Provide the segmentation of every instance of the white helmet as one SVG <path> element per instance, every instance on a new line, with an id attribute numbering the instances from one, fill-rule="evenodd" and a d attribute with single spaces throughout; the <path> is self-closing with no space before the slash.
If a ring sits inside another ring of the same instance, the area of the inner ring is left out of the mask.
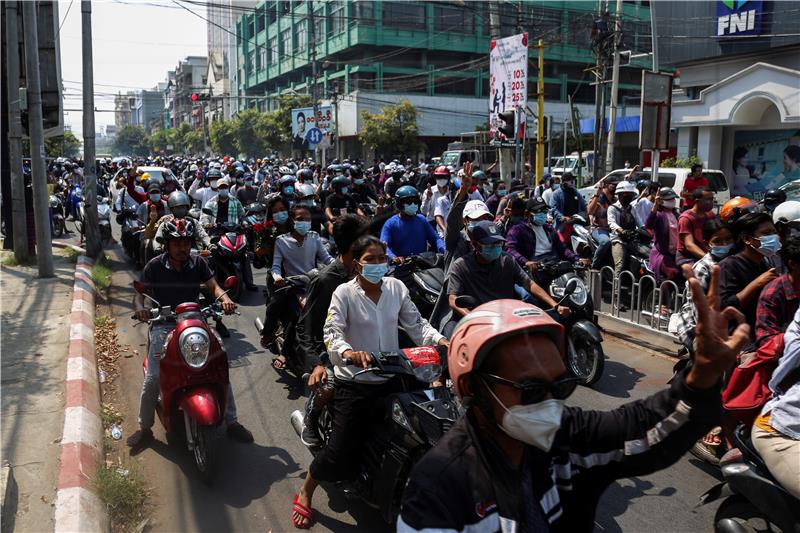
<path id="1" fill-rule="evenodd" d="M 774 224 L 796 222 L 800 222 L 800 202 L 796 201 L 786 201 L 777 206 L 773 212 L 773 220 Z"/>
<path id="2" fill-rule="evenodd" d="M 314 186 L 308 183 L 302 183 L 297 188 L 297 196 L 300 198 L 308 197 L 309 196 L 314 196 L 316 193 Z"/>
<path id="3" fill-rule="evenodd" d="M 628 181 L 621 181 L 616 187 L 615 192 L 617 196 L 621 193 L 632 193 L 636 194 L 637 190 L 635 186 L 632 182 Z"/>

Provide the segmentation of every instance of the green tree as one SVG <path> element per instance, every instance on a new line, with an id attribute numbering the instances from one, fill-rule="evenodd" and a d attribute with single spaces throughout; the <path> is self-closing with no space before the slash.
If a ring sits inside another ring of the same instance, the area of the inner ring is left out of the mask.
<path id="1" fill-rule="evenodd" d="M 237 137 L 236 125 L 234 120 L 217 120 L 210 125 L 210 137 L 212 150 L 219 155 L 234 155 L 238 154 Z"/>
<path id="2" fill-rule="evenodd" d="M 401 154 L 410 155 L 421 149 L 421 144 L 418 139 L 417 112 L 414 106 L 407 100 L 402 100 L 392 106 L 386 106 L 377 113 L 371 113 L 367 111 L 362 111 L 362 125 L 359 138 L 363 145 L 369 149 L 388 154 Z"/>
<path id="3" fill-rule="evenodd" d="M 65 131 L 64 135 L 45 139 L 45 149 L 47 157 L 75 157 L 79 155 L 82 143 L 71 131 Z"/>
<path id="4" fill-rule="evenodd" d="M 695 155 L 684 158 L 668 158 L 660 162 L 659 167 L 662 168 L 691 168 L 692 165 L 697 164 L 703 165 L 703 162 Z"/>
<path id="5" fill-rule="evenodd" d="M 174 129 L 161 129 L 150 135 L 149 140 L 153 153 L 158 153 L 170 151 L 170 152 L 174 150 Z M 167 146 L 172 146 L 173 150 L 169 150 Z"/>
<path id="6" fill-rule="evenodd" d="M 240 153 L 250 157 L 260 157 L 263 153 L 266 147 L 266 143 L 264 139 L 264 119 L 262 114 L 255 108 L 250 108 L 238 113 L 234 122 L 235 126 L 237 145 Z"/>
<path id="7" fill-rule="evenodd" d="M 150 154 L 150 143 L 147 134 L 143 128 L 139 126 L 129 125 L 119 130 L 116 135 L 112 147 L 112 152 L 116 155 L 123 155 L 144 156 Z"/>
<path id="8" fill-rule="evenodd" d="M 203 152 L 205 147 L 205 142 L 203 132 L 199 130 L 191 130 L 183 136 L 182 140 L 184 149 L 184 153 L 195 155 Z"/>

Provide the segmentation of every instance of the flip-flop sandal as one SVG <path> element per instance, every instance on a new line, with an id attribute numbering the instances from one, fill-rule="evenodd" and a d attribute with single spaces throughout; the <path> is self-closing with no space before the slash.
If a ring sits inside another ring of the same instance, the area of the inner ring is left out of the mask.
<path id="1" fill-rule="evenodd" d="M 284 370 L 286 367 L 286 362 L 284 356 L 280 355 L 275 357 L 272 360 L 272 367 L 277 370 Z"/>
<path id="2" fill-rule="evenodd" d="M 292 522 L 295 527 L 299 529 L 309 529 L 313 524 L 313 512 L 311 508 L 298 502 L 299 494 L 294 495 L 292 511 L 300 516 L 298 517 L 292 516 Z M 305 519 L 305 523 L 302 523 L 301 518 Z"/>

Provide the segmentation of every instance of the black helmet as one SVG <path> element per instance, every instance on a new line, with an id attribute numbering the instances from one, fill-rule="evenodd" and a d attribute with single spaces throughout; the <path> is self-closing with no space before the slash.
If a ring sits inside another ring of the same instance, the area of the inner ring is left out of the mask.
<path id="1" fill-rule="evenodd" d="M 769 189 L 765 194 L 763 200 L 764 205 L 770 209 L 774 209 L 778 205 L 786 201 L 787 197 L 785 191 L 778 189 Z"/>
<path id="2" fill-rule="evenodd" d="M 173 239 L 186 238 L 193 238 L 195 234 L 195 225 L 192 219 L 188 218 L 181 218 L 169 220 L 164 223 L 164 230 L 160 240 L 163 245 Z"/>
<path id="3" fill-rule="evenodd" d="M 215 168 L 213 168 L 208 171 L 207 176 L 209 180 L 217 179 L 217 180 L 222 178 L 222 174 L 220 170 Z"/>
<path id="4" fill-rule="evenodd" d="M 167 204 L 170 210 L 174 210 L 175 207 L 182 206 L 191 207 L 191 202 L 188 195 L 184 192 L 180 191 L 173 191 L 169 196 L 167 200 Z"/>
<path id="5" fill-rule="evenodd" d="M 334 191 L 338 191 L 343 188 L 348 186 L 350 182 L 349 178 L 342 176 L 337 176 L 332 180 L 331 185 Z"/>
<path id="6" fill-rule="evenodd" d="M 361 178 L 363 174 L 362 169 L 358 166 L 354 165 L 349 168 L 349 173 L 352 178 L 355 179 Z"/>

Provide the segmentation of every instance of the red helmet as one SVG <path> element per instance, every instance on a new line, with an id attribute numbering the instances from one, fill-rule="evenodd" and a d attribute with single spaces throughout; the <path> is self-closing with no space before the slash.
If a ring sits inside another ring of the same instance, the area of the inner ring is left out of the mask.
<path id="1" fill-rule="evenodd" d="M 166 243 L 173 239 L 186 238 L 194 238 L 195 234 L 195 226 L 193 221 L 189 218 L 174 218 L 163 223 L 165 224 L 160 242 L 166 245 Z"/>
<path id="2" fill-rule="evenodd" d="M 512 299 L 503 299 L 489 302 L 477 307 L 459 322 L 453 334 L 448 353 L 448 370 L 457 394 L 462 397 L 463 393 L 460 387 L 460 379 L 480 367 L 489 351 L 498 344 L 510 337 L 526 333 L 540 333 L 548 335 L 562 354 L 564 349 L 564 327 L 552 319 L 538 307 Z"/>
<path id="3" fill-rule="evenodd" d="M 451 174 L 450 170 L 447 166 L 443 165 L 437 166 L 434 172 L 434 176 L 443 176 L 449 178 Z"/>

